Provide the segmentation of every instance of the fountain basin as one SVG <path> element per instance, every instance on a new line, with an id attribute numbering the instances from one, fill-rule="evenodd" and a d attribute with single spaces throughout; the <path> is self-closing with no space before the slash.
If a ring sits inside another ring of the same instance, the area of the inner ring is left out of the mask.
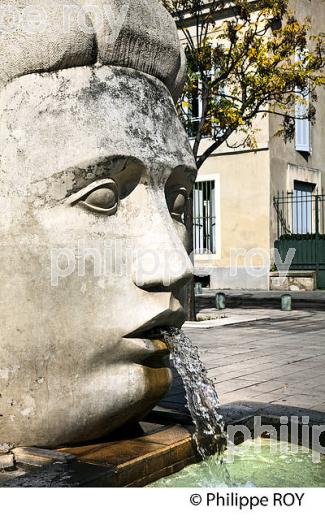
<path id="1" fill-rule="evenodd" d="M 15 450 L 17 470 L 12 472 L 0 473 L 0 487 L 142 487 L 146 486 L 159 488 L 182 487 L 325 487 L 325 457 L 321 455 L 319 464 L 313 464 L 312 456 L 317 457 L 317 453 L 292 443 L 276 442 L 274 451 L 271 451 L 270 439 L 258 438 L 243 443 L 239 438 L 238 445 L 231 451 L 225 452 L 225 465 L 221 466 L 213 456 L 208 462 L 199 462 L 192 437 L 193 427 L 157 424 L 158 413 L 155 422 L 141 424 L 142 433 L 103 440 L 97 444 L 92 444 L 60 449 L 56 451 L 36 449 L 32 448 Z"/>
<path id="2" fill-rule="evenodd" d="M 163 477 L 177 472 L 198 460 L 192 437 L 193 428 L 174 425 L 165 425 L 152 422 L 142 422 L 135 431 L 128 430 L 94 443 L 54 450 L 50 450 L 35 448 L 20 448 L 13 450 L 16 462 L 16 470 L 0 474 L 0 487 L 143 487 Z"/>
<path id="3" fill-rule="evenodd" d="M 267 488 L 292 487 L 304 488 L 315 487 L 325 487 L 325 457 L 308 448 L 289 443 L 261 438 L 257 438 L 245 442 L 226 453 L 224 457 L 224 464 L 220 465 L 216 457 L 212 457 L 207 461 L 191 465 L 176 474 L 159 480 L 148 487 L 176 488 L 201 488 L 228 487 L 232 488 L 239 487 L 263 487 Z"/>

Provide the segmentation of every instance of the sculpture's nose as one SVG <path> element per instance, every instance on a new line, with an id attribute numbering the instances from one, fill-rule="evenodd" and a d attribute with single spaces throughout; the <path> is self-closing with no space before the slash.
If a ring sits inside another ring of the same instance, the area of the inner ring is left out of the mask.
<path id="1" fill-rule="evenodd" d="M 133 266 L 133 278 L 134 282 L 137 286 L 150 291 L 164 292 L 168 291 L 173 292 L 177 291 L 187 284 L 191 279 L 193 275 L 193 267 L 183 242 L 185 233 L 183 224 L 178 223 L 174 223 L 166 207 L 164 210 L 156 211 L 154 219 L 150 218 L 151 222 L 148 231 L 146 235 L 138 246 L 136 255 Z"/>
<path id="2" fill-rule="evenodd" d="M 168 251 L 166 258 L 162 251 L 157 251 L 146 252 L 145 251 L 137 263 L 137 268 L 135 272 L 134 281 L 137 286 L 152 292 L 165 292 L 163 291 L 177 292 L 189 282 L 193 275 L 192 265 L 184 259 L 178 265 L 173 263 L 173 259 L 167 259 L 170 254 Z M 179 263 L 180 257 L 176 258 Z M 171 256 L 175 258 L 175 254 Z"/>

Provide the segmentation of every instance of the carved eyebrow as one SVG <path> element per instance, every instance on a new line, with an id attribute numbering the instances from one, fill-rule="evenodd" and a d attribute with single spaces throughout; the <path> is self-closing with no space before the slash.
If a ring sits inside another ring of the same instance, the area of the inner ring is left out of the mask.
<path id="1" fill-rule="evenodd" d="M 132 157 L 118 156 L 112 156 L 97 158 L 94 160 L 84 161 L 84 162 L 69 168 L 60 174 L 71 173 L 75 176 L 76 183 L 78 184 L 78 179 L 85 180 L 89 184 L 92 182 L 109 177 L 113 177 L 123 172 L 131 162 L 141 163 L 139 160 Z M 81 185 L 78 189 L 82 189 Z"/>
<path id="2" fill-rule="evenodd" d="M 189 193 L 192 189 L 197 176 L 197 169 L 192 166 L 182 165 L 184 164 L 179 165 L 171 171 L 166 183 L 166 188 L 175 186 L 176 185 L 183 185 Z"/>
<path id="3" fill-rule="evenodd" d="M 134 157 L 122 158 L 119 157 L 112 160 L 97 164 L 94 169 L 91 170 L 91 175 L 86 177 L 86 181 L 79 182 L 69 197 L 67 202 L 71 204 L 77 201 L 89 192 L 101 186 L 108 185 L 110 181 L 115 182 L 118 188 L 119 196 L 121 200 L 129 195 L 139 183 L 142 177 L 146 174 L 147 170 L 144 164 Z M 78 173 L 74 172 L 75 177 L 78 177 Z"/>
<path id="4" fill-rule="evenodd" d="M 173 184 L 182 184 L 187 187 L 188 190 L 191 190 L 197 176 L 197 170 L 193 161 L 192 165 L 189 160 L 188 163 L 182 163 L 175 166 L 175 163 L 167 165 L 161 164 L 156 164 L 156 175 L 154 175 L 154 180 L 158 185 L 163 186 L 167 186 Z"/>
<path id="5" fill-rule="evenodd" d="M 54 182 L 70 175 L 78 176 L 80 178 L 84 178 L 88 181 L 92 179 L 95 180 L 99 177 L 104 178 L 108 171 L 117 171 L 117 159 L 119 162 L 119 169 L 121 172 L 130 158 L 126 157 L 118 157 L 120 158 L 115 157 L 98 157 L 100 158 L 86 160 L 71 166 L 66 167 L 64 170 L 57 171 L 45 177 L 42 177 L 32 181 L 31 184 L 36 185 L 39 183 L 45 182 L 53 180 Z"/>
<path id="6" fill-rule="evenodd" d="M 43 199 L 47 199 L 46 204 L 51 203 L 51 200 L 56 203 L 64 201 L 72 196 L 89 187 L 96 182 L 107 181 L 110 177 L 118 182 L 122 173 L 130 171 L 128 175 L 132 177 L 133 170 L 135 178 L 139 172 L 146 172 L 146 166 L 137 158 L 130 156 L 105 156 L 87 160 L 46 177 L 32 182 L 33 187 L 36 197 Z"/>
<path id="7" fill-rule="evenodd" d="M 121 199 L 129 195 L 139 182 L 141 178 L 149 181 L 151 168 L 154 176 L 156 177 L 154 172 L 155 168 L 153 163 L 150 168 L 139 159 L 133 156 L 127 156 L 113 156 L 97 157 L 72 166 L 41 179 L 32 182 L 34 196 L 39 200 L 38 204 L 45 205 L 50 205 L 61 203 L 71 199 L 74 194 L 78 194 L 82 190 L 86 190 L 96 188 L 96 182 L 100 183 L 112 179 L 119 185 Z M 173 165 L 163 168 L 164 172 L 161 171 L 162 164 L 156 164 L 157 170 L 156 169 L 158 183 L 160 178 L 163 185 L 174 183 L 175 177 L 181 179 L 181 183 L 188 187 L 190 192 L 196 176 L 196 171 L 193 165 L 182 164 L 175 167 L 175 161 Z"/>

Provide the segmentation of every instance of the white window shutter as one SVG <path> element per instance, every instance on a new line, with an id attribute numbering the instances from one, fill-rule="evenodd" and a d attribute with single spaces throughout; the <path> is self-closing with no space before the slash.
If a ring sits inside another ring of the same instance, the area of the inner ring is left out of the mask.
<path id="1" fill-rule="evenodd" d="M 295 147 L 297 151 L 311 153 L 311 125 L 308 119 L 309 105 L 309 94 L 305 94 L 298 90 L 298 99 L 296 100 L 295 111 Z M 300 102 L 299 97 L 301 100 Z"/>
<path id="2" fill-rule="evenodd" d="M 188 96 L 184 95 L 182 101 L 182 106 L 185 117 L 188 118 L 190 113 L 190 102 Z"/>
<path id="3" fill-rule="evenodd" d="M 198 99 L 198 119 L 201 120 L 203 115 L 203 107 L 202 90 L 202 81 L 200 78 L 198 81 L 198 87 L 200 94 L 199 92 Z"/>

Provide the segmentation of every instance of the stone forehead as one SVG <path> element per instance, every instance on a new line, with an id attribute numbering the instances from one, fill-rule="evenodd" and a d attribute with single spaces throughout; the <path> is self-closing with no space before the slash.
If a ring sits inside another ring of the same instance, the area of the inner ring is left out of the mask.
<path id="1" fill-rule="evenodd" d="M 106 65 L 114 65 L 131 68 L 151 75 L 162 81 L 170 91 L 175 101 L 179 97 L 185 80 L 186 68 L 186 61 L 180 44 L 176 26 L 173 19 L 159 0 L 0 0 L 0 79 L 0 88 L 15 78 L 36 72 L 47 72 L 68 68 L 99 64 Z"/>

